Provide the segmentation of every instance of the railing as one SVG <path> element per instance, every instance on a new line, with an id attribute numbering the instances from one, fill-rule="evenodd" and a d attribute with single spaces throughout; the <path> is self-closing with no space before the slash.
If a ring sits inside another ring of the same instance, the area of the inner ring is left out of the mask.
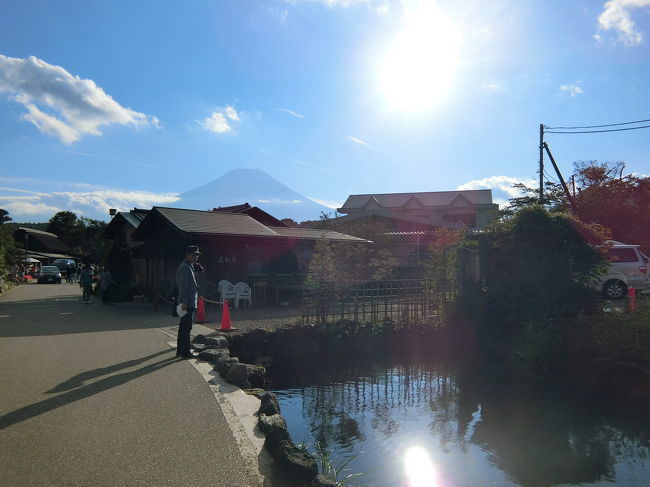
<path id="1" fill-rule="evenodd" d="M 455 282 L 438 283 L 425 279 L 404 279 L 406 280 L 375 281 L 346 284 L 332 283 L 321 283 L 311 286 L 307 286 L 303 294 L 302 319 L 303 324 L 321 324 L 334 322 L 340 320 L 349 320 L 359 323 L 378 323 L 391 322 L 398 325 L 430 324 L 434 326 L 445 321 L 450 306 L 456 295 Z"/>

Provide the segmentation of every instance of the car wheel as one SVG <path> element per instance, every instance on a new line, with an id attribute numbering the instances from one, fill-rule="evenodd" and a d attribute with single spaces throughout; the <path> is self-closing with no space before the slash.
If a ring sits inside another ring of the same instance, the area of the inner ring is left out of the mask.
<path id="1" fill-rule="evenodd" d="M 623 298 L 627 295 L 627 287 L 623 281 L 617 280 L 611 280 L 606 283 L 603 288 L 603 293 L 606 298 L 610 299 L 615 300 Z"/>

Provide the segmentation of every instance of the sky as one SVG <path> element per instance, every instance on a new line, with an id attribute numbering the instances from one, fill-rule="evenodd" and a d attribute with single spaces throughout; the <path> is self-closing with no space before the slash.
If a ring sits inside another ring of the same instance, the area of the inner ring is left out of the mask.
<path id="1" fill-rule="evenodd" d="M 506 202 L 514 182 L 536 183 L 538 164 L 539 126 L 581 126 L 650 119 L 650 0 L 302 0 L 74 1 L 21 0 L 0 5 L 0 204 L 17 221 L 44 221 L 63 208 L 94 218 L 108 218 L 108 208 L 126 209 L 173 203 L 177 196 L 237 168 L 259 168 L 308 197 L 335 209 L 350 194 L 492 188 L 496 202 Z M 650 129 L 582 135 L 547 134 L 546 139 L 564 175 L 570 174 L 575 160 L 624 161 L 631 173 L 650 174 Z"/>

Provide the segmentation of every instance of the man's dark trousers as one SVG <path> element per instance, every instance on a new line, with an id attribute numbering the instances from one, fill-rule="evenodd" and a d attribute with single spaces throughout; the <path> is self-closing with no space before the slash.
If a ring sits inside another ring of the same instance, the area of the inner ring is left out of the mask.
<path id="1" fill-rule="evenodd" d="M 193 316 L 194 308 L 187 308 L 187 313 L 180 319 L 180 323 L 178 332 L 177 343 L 177 354 L 190 354 L 190 334 L 192 327 L 192 320 Z"/>

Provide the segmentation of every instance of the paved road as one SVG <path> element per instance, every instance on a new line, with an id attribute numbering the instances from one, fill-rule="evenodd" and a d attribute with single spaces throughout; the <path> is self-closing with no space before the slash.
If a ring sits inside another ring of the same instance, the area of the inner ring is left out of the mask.
<path id="1" fill-rule="evenodd" d="M 174 350 L 168 347 L 169 337 L 133 312 L 99 304 L 82 305 L 77 285 L 46 285 L 26 284 L 0 298 L 0 486 L 56 485 L 131 486 L 137 485 L 168 486 L 212 486 L 245 487 L 257 485 L 252 469 L 238 456 L 235 440 L 209 387 L 189 362 L 174 360 Z"/>

